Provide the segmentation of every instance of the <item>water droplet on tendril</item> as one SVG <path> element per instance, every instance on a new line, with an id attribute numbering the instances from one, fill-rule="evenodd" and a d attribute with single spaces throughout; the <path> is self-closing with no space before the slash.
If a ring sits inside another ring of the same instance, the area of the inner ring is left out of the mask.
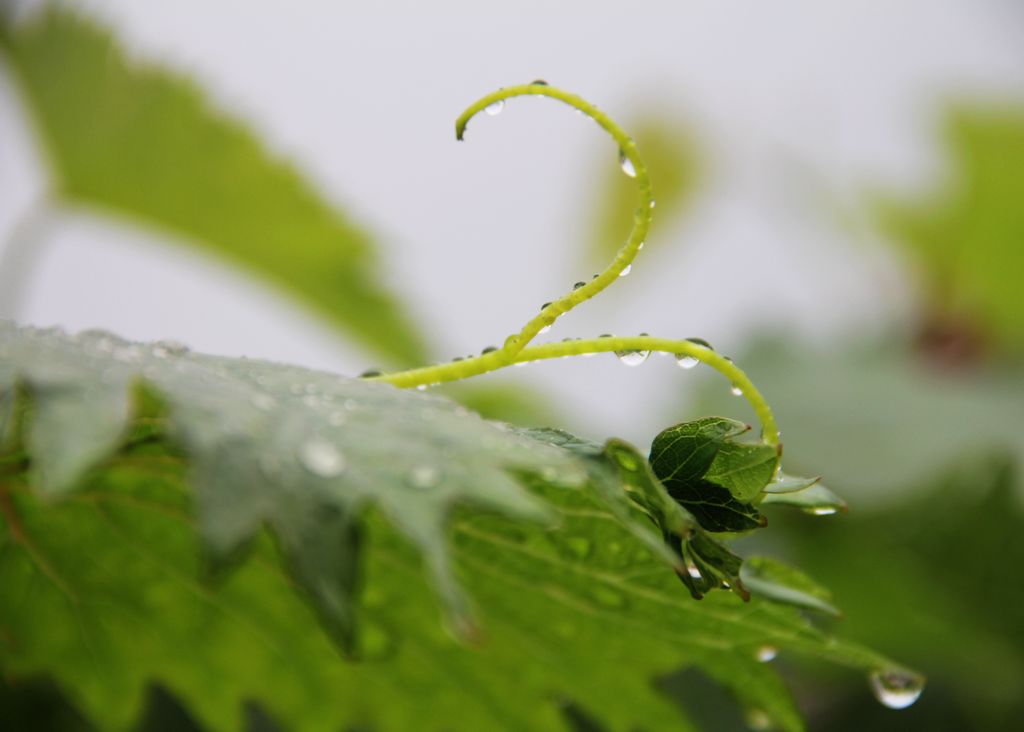
<path id="1" fill-rule="evenodd" d="M 624 151 L 619 151 L 619 163 L 622 170 L 629 178 L 636 178 L 636 171 L 633 163 Z"/>
<path id="2" fill-rule="evenodd" d="M 498 100 L 490 104 L 485 107 L 484 110 L 488 115 L 492 116 L 496 116 L 501 113 L 503 109 L 505 104 L 505 100 Z"/>
<path id="3" fill-rule="evenodd" d="M 730 390 L 733 395 L 738 396 L 742 396 L 743 392 L 741 388 L 736 384 L 732 384 Z"/>
<path id="4" fill-rule="evenodd" d="M 640 242 L 640 244 L 638 246 L 638 251 L 643 250 L 645 246 L 645 242 Z"/>
<path id="5" fill-rule="evenodd" d="M 656 201 L 652 199 L 649 204 L 651 209 L 654 209 L 656 206 Z"/>
<path id="6" fill-rule="evenodd" d="M 582 281 L 579 281 L 573 284 L 573 290 L 577 290 L 585 286 L 586 283 Z"/>
<path id="7" fill-rule="evenodd" d="M 624 364 L 628 366 L 637 366 L 645 362 L 650 354 L 649 350 L 628 349 L 614 352 L 617 358 Z"/>
<path id="8" fill-rule="evenodd" d="M 481 355 L 486 355 L 486 354 L 494 352 L 498 350 L 497 347 L 493 346 L 488 346 L 484 348 L 483 348 L 481 352 Z"/>
<path id="9" fill-rule="evenodd" d="M 380 369 L 372 368 L 364 371 L 359 375 L 359 378 L 370 378 L 380 376 L 384 373 Z"/>
<path id="10" fill-rule="evenodd" d="M 894 669 L 872 671 L 869 675 L 869 681 L 873 694 L 880 703 L 892 709 L 902 709 L 910 706 L 915 703 L 920 696 L 924 688 L 924 680 L 921 676 L 905 671 Z"/>
<path id="11" fill-rule="evenodd" d="M 755 654 L 756 660 L 762 663 L 766 663 L 772 661 L 777 656 L 778 650 L 776 647 L 769 645 L 762 645 L 756 649 Z"/>
<path id="12" fill-rule="evenodd" d="M 553 327 L 549 324 L 544 326 L 538 330 L 538 334 L 544 334 L 550 331 L 551 327 Z"/>
<path id="13" fill-rule="evenodd" d="M 345 468 L 345 460 L 343 455 L 330 443 L 321 439 L 314 439 L 304 444 L 301 449 L 299 457 L 303 465 L 311 472 L 321 477 L 328 478 L 335 477 L 341 474 Z"/>
<path id="14" fill-rule="evenodd" d="M 700 338 L 691 337 L 684 339 L 697 345 L 699 345 L 709 349 L 710 350 L 714 350 L 710 343 Z"/>
<path id="15" fill-rule="evenodd" d="M 699 360 L 691 356 L 684 353 L 674 354 L 678 367 L 685 369 L 691 369 L 698 365 Z"/>
<path id="16" fill-rule="evenodd" d="M 632 264 L 628 264 L 619 274 L 619 277 L 624 277 L 630 274 L 632 268 Z"/>
<path id="17" fill-rule="evenodd" d="M 547 86 L 549 85 L 547 81 L 542 79 L 536 79 L 532 81 L 531 80 L 530 85 L 539 86 Z"/>

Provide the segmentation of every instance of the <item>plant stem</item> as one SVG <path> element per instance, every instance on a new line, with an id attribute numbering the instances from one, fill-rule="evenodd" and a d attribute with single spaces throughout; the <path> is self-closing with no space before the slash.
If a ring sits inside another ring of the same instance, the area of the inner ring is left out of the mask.
<path id="1" fill-rule="evenodd" d="M 550 359 L 606 352 L 637 350 L 655 351 L 690 356 L 710 366 L 728 378 L 732 384 L 740 389 L 761 423 L 763 441 L 770 445 L 780 445 L 780 436 L 771 408 L 763 396 L 746 374 L 729 359 L 708 348 L 687 340 L 679 340 L 648 336 L 612 337 L 548 343 L 530 347 L 511 355 L 501 350 L 468 359 L 384 375 L 367 380 L 384 382 L 400 387 L 425 387 L 466 378 L 493 371 L 515 364 Z"/>
<path id="2" fill-rule="evenodd" d="M 582 98 L 543 83 L 532 83 L 505 88 L 483 97 L 465 110 L 456 121 L 456 138 L 463 141 L 469 121 L 482 110 L 513 97 L 528 95 L 547 96 L 563 102 L 589 117 L 610 134 L 618 146 L 623 172 L 636 180 L 640 203 L 634 214 L 633 228 L 626 242 L 607 267 L 590 281 L 549 303 L 517 333 L 506 339 L 503 347 L 473 358 L 374 377 L 367 379 L 404 387 L 421 388 L 482 374 L 512 365 L 547 359 L 614 351 L 656 351 L 689 356 L 707 364 L 723 374 L 743 393 L 761 423 L 763 442 L 780 447 L 779 432 L 769 405 L 748 377 L 729 359 L 708 348 L 688 340 L 676 340 L 648 336 L 583 339 L 529 346 L 530 342 L 561 315 L 594 296 L 616 281 L 631 264 L 644 243 L 651 223 L 654 200 L 648 173 L 632 138 L 602 111 Z"/>

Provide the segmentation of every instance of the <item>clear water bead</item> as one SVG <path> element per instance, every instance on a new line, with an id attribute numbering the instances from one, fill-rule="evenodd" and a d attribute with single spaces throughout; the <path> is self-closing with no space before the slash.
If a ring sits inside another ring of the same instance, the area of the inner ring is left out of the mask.
<path id="1" fill-rule="evenodd" d="M 582 281 L 579 281 L 573 284 L 573 290 L 577 290 L 585 286 L 586 283 Z"/>
<path id="2" fill-rule="evenodd" d="M 678 366 L 683 369 L 691 369 L 698 365 L 699 360 L 691 356 L 684 353 L 674 354 Z"/>
<path id="3" fill-rule="evenodd" d="M 641 350 L 631 349 L 627 350 L 615 351 L 616 357 L 624 364 L 628 366 L 636 366 L 640 365 L 646 361 L 650 354 L 650 350 Z"/>
<path id="4" fill-rule="evenodd" d="M 910 706 L 915 703 L 920 696 L 924 688 L 924 680 L 921 676 L 901 670 L 876 670 L 869 673 L 869 682 L 873 693 L 877 700 L 887 707 L 894 709 L 902 709 Z"/>
<path id="5" fill-rule="evenodd" d="M 326 478 L 336 477 L 344 472 L 346 464 L 344 457 L 331 443 L 321 439 L 314 439 L 304 444 L 299 453 L 300 460 L 305 468 L 316 475 Z"/>
<path id="6" fill-rule="evenodd" d="M 774 660 L 779 650 L 775 647 L 770 645 L 762 645 L 756 649 L 755 654 L 756 660 L 762 663 L 766 663 Z"/>
<path id="7" fill-rule="evenodd" d="M 622 170 L 629 178 L 636 178 L 636 171 L 633 163 L 625 153 L 626 152 L 620 150 L 619 157 L 619 163 Z"/>
<path id="8" fill-rule="evenodd" d="M 632 268 L 632 264 L 628 264 L 619 274 L 619 277 L 624 277 L 630 274 Z"/>
<path id="9" fill-rule="evenodd" d="M 501 113 L 505 105 L 505 100 L 498 100 L 490 104 L 485 107 L 484 110 L 488 115 L 492 116 L 496 116 Z"/>
<path id="10" fill-rule="evenodd" d="M 838 510 L 836 507 L 828 506 L 820 506 L 809 509 L 809 513 L 815 516 L 825 516 L 837 514 Z"/>
<path id="11" fill-rule="evenodd" d="M 731 393 L 736 396 L 742 396 L 743 392 L 741 388 L 737 385 L 733 384 L 730 389 Z"/>
<path id="12" fill-rule="evenodd" d="M 547 86 L 549 85 L 547 81 L 543 79 L 536 79 L 529 83 L 535 86 Z"/>

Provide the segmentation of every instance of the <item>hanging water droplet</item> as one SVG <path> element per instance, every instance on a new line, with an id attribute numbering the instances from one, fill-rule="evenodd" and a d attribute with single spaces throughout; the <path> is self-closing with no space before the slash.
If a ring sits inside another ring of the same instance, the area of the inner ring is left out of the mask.
<path id="1" fill-rule="evenodd" d="M 880 703 L 892 709 L 902 709 L 910 706 L 918 700 L 924 688 L 924 679 L 919 675 L 896 669 L 872 671 L 869 675 L 869 681 L 873 694 Z"/>
<path id="2" fill-rule="evenodd" d="M 486 354 L 494 352 L 498 350 L 497 347 L 493 346 L 487 346 L 481 350 L 481 355 L 486 355 Z"/>
<path id="3" fill-rule="evenodd" d="M 577 290 L 585 286 L 586 283 L 582 281 L 579 281 L 573 284 L 573 290 Z"/>
<path id="4" fill-rule="evenodd" d="M 484 107 L 485 111 L 488 115 L 492 116 L 496 116 L 501 113 L 505 105 L 505 101 L 500 99 Z"/>
<path id="5" fill-rule="evenodd" d="M 733 395 L 738 396 L 742 396 L 743 392 L 741 388 L 736 384 L 732 384 L 730 390 Z"/>
<path id="6" fill-rule="evenodd" d="M 772 661 L 777 656 L 778 650 L 776 647 L 769 645 L 762 645 L 756 649 L 755 654 L 756 660 L 762 663 L 766 663 Z"/>
<path id="7" fill-rule="evenodd" d="M 710 343 L 700 338 L 691 337 L 684 339 L 697 345 L 699 345 L 709 349 L 710 350 L 714 350 Z"/>
<path id="8" fill-rule="evenodd" d="M 691 356 L 684 353 L 677 353 L 675 357 L 677 364 L 680 368 L 687 369 L 691 369 L 698 365 L 699 360 Z"/>
<path id="9" fill-rule="evenodd" d="M 838 513 L 838 508 L 831 506 L 819 506 L 808 509 L 807 512 L 815 516 L 826 516 Z"/>
<path id="10" fill-rule="evenodd" d="M 430 465 L 420 465 L 413 468 L 409 474 L 409 481 L 415 488 L 422 489 L 428 489 L 437 486 L 440 482 L 441 474 L 438 468 Z"/>
<path id="11" fill-rule="evenodd" d="M 369 378 L 381 376 L 383 373 L 380 369 L 372 368 L 364 371 L 359 375 L 359 378 Z"/>
<path id="12" fill-rule="evenodd" d="M 539 86 L 547 86 L 549 85 L 547 81 L 542 79 L 534 79 L 530 84 L 530 85 Z"/>
<path id="13" fill-rule="evenodd" d="M 614 353 L 622 363 L 628 366 L 637 366 L 645 362 L 650 354 L 649 350 L 628 349 L 616 351 Z"/>
<path id="14" fill-rule="evenodd" d="M 538 330 L 538 334 L 544 334 L 550 331 L 551 327 L 551 323 L 542 327 Z"/>
<path id="15" fill-rule="evenodd" d="M 632 268 L 632 264 L 628 264 L 619 274 L 619 277 L 624 277 L 630 274 Z"/>
<path id="16" fill-rule="evenodd" d="M 643 250 L 645 246 L 645 242 L 642 241 L 638 246 L 638 251 Z"/>
<path id="17" fill-rule="evenodd" d="M 424 391 L 428 388 L 426 384 L 418 384 L 415 388 L 419 391 Z"/>
<path id="18" fill-rule="evenodd" d="M 304 444 L 301 449 L 299 457 L 304 467 L 313 473 L 321 477 L 328 478 L 335 477 L 341 474 L 345 468 L 345 460 L 342 454 L 330 443 L 321 439 L 314 439 Z"/>
<path id="19" fill-rule="evenodd" d="M 656 201 L 653 199 L 652 198 L 649 205 L 651 209 L 654 209 L 656 206 Z"/>
<path id="20" fill-rule="evenodd" d="M 688 563 L 686 569 L 689 576 L 694 579 L 702 579 L 702 575 L 698 567 L 693 563 Z"/>
<path id="21" fill-rule="evenodd" d="M 633 163 L 624 151 L 620 150 L 619 155 L 619 161 L 621 169 L 629 178 L 636 178 L 636 171 Z"/>

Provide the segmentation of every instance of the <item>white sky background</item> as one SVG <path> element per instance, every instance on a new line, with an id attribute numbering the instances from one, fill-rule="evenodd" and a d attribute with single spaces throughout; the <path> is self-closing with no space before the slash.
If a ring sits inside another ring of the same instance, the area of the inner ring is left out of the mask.
<path id="1" fill-rule="evenodd" d="M 379 238 L 391 274 L 436 342 L 439 356 L 464 355 L 502 341 L 545 303 L 593 273 L 580 265 L 595 179 L 617 163 L 615 146 L 596 129 L 551 100 L 512 99 L 499 117 L 474 119 L 464 144 L 454 142 L 454 119 L 465 106 L 490 90 L 539 77 L 589 98 L 626 126 L 641 113 L 659 112 L 688 121 L 705 150 L 708 169 L 690 217 L 656 226 L 631 275 L 554 326 L 547 339 L 612 332 L 704 337 L 728 353 L 761 329 L 784 331 L 821 343 L 889 328 L 905 319 L 911 306 L 899 264 L 855 221 L 861 194 L 879 186 L 911 191 L 926 187 L 944 172 L 937 122 L 949 100 L 1024 100 L 1024 9 L 1010 0 L 832 3 L 810 2 L 519 2 L 491 8 L 483 2 L 386 3 L 84 0 L 77 3 L 108 23 L 134 54 L 195 76 L 216 103 L 249 123 L 276 153 L 292 158 L 331 200 Z M 165 239 L 83 211 L 54 220 L 42 234 L 48 246 L 16 314 L 18 321 L 70 328 L 104 327 L 134 339 L 176 338 L 202 351 L 272 358 L 356 374 L 373 361 L 272 291 Z M 654 430 L 686 415 L 664 411 L 693 378 L 665 359 L 630 370 L 610 357 L 529 366 L 511 375 L 541 386 L 568 415 L 566 426 L 593 437 L 617 434 L 646 444 Z M 0 246 L 45 179 L 6 71 L 0 68 Z"/>

